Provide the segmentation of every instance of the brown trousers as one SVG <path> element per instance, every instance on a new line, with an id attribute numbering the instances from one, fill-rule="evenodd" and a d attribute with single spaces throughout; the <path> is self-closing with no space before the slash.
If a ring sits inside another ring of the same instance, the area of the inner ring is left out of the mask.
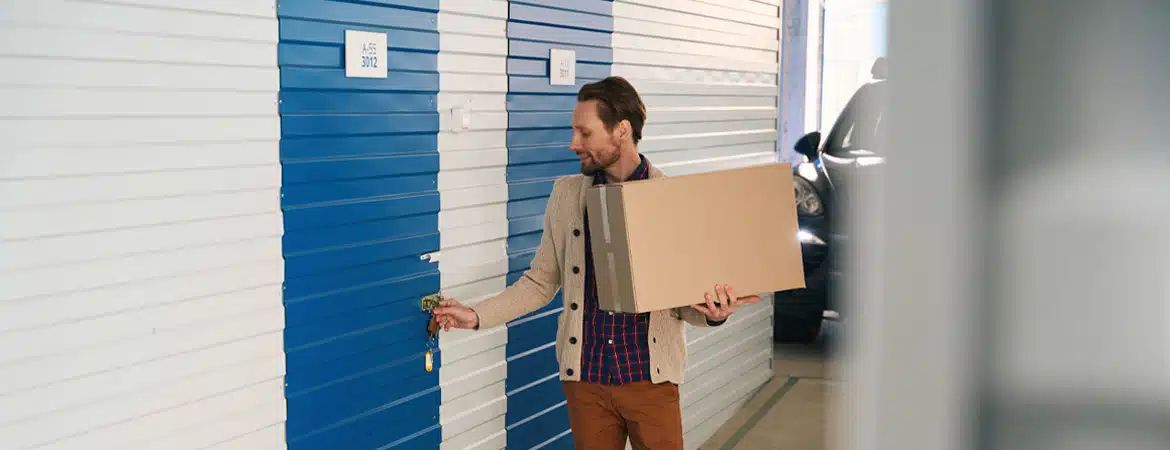
<path id="1" fill-rule="evenodd" d="M 671 383 L 655 384 L 646 381 L 616 386 L 579 382 L 563 382 L 575 450 L 623 450 L 628 437 L 634 450 L 683 450 L 683 435 L 679 391 L 678 385 Z"/>

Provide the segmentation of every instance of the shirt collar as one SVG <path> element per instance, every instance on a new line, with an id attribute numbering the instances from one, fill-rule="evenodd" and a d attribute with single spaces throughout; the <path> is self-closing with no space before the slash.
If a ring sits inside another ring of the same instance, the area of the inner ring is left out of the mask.
<path id="1" fill-rule="evenodd" d="M 649 178 L 650 171 L 649 169 L 650 165 L 648 159 L 643 155 L 639 153 L 640 163 L 631 175 L 626 181 L 644 180 Z M 603 170 L 594 174 L 594 184 L 596 185 L 607 184 L 607 173 Z"/>

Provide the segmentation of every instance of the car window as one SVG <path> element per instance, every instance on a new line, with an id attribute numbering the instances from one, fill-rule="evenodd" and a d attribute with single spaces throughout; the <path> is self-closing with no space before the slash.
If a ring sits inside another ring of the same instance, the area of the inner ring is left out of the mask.
<path id="1" fill-rule="evenodd" d="M 841 115 L 831 131 L 827 141 L 825 151 L 831 155 L 841 157 L 851 157 L 880 155 L 885 107 L 885 82 L 878 82 L 861 87 L 844 109 Z"/>

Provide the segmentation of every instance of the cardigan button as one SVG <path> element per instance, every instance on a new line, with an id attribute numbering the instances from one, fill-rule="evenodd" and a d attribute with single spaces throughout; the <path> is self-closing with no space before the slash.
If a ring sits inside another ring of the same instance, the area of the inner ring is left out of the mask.
<path id="1" fill-rule="evenodd" d="M 577 339 L 576 337 L 572 337 L 569 339 L 569 343 L 571 344 L 575 344 L 577 343 Z"/>
<path id="2" fill-rule="evenodd" d="M 574 374 L 574 373 L 573 369 L 567 369 L 566 374 L 569 376 L 573 376 Z"/>
<path id="3" fill-rule="evenodd" d="M 576 237 L 578 237 L 581 235 L 581 231 L 578 229 L 574 229 L 573 231 L 573 235 Z"/>
<path id="4" fill-rule="evenodd" d="M 577 303 L 572 303 L 570 306 L 571 310 L 577 310 L 579 307 Z"/>
<path id="5" fill-rule="evenodd" d="M 580 268 L 578 266 L 574 266 L 572 269 L 572 271 L 574 274 L 578 274 L 580 272 Z"/>

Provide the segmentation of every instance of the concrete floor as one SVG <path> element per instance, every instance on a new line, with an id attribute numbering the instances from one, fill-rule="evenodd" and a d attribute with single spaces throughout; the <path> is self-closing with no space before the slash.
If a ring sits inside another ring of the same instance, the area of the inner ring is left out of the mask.
<path id="1" fill-rule="evenodd" d="M 827 322 L 823 333 L 816 343 L 805 345 L 776 344 L 774 352 L 776 376 L 699 450 L 822 450 L 828 448 L 826 435 L 829 424 L 831 399 L 840 386 L 837 369 L 835 345 L 839 334 L 840 324 Z"/>

